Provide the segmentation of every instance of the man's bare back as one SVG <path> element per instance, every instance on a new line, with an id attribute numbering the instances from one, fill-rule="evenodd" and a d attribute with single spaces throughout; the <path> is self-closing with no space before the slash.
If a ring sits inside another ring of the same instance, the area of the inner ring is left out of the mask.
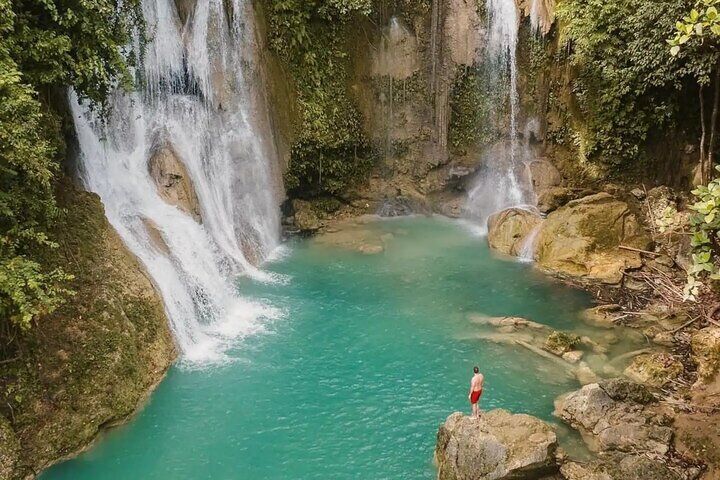
<path id="1" fill-rule="evenodd" d="M 471 392 L 476 391 L 482 391 L 484 381 L 484 377 L 482 373 L 477 373 L 475 374 L 474 374 L 471 380 Z"/>
<path id="2" fill-rule="evenodd" d="M 472 406 L 472 414 L 475 418 L 479 418 L 480 416 L 479 408 L 478 404 L 482 395 L 483 391 L 484 381 L 484 375 L 479 372 L 479 367 L 475 366 L 473 369 L 474 374 L 471 380 L 470 385 L 470 389 L 469 393 L 468 398 Z"/>

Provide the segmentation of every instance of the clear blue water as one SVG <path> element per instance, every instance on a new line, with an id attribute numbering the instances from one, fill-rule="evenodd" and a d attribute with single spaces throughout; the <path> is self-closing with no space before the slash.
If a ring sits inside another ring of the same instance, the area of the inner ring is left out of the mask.
<path id="1" fill-rule="evenodd" d="M 267 326 L 267 332 L 245 339 L 233 353 L 237 362 L 203 369 L 173 367 L 148 404 L 130 424 L 111 431 L 91 450 L 46 472 L 41 479 L 251 479 L 434 479 L 432 457 L 438 425 L 453 411 L 469 409 L 466 396 L 472 366 L 478 364 L 487 377 L 482 409 L 501 407 L 550 419 L 554 397 L 577 386 L 532 353 L 477 339 L 478 326 L 468 320 L 469 313 L 524 316 L 558 328 L 570 328 L 577 323 L 577 312 L 589 304 L 589 298 L 532 270 L 531 266 L 499 258 L 487 249 L 486 242 L 455 221 L 433 218 L 413 218 L 373 223 L 361 228 L 373 235 L 385 234 L 385 251 L 375 256 L 312 241 L 296 241 L 289 255 L 266 268 L 291 278 L 288 284 L 261 284 L 244 281 L 238 286 L 248 296 L 264 299 L 285 311 L 285 316 Z"/>

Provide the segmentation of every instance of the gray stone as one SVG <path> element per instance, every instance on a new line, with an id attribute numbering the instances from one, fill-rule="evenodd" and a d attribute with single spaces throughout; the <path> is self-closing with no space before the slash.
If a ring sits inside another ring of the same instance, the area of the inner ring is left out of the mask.
<path id="1" fill-rule="evenodd" d="M 452 414 L 440 428 L 438 433 L 435 457 L 438 467 L 438 480 L 486 480 L 532 478 L 537 478 L 554 473 L 558 468 L 555 456 L 558 444 L 555 432 L 550 425 L 532 416 L 521 414 L 514 415 L 504 410 L 494 410 L 483 414 L 479 420 L 457 413 Z"/>
<path id="2" fill-rule="evenodd" d="M 614 451 L 657 454 L 664 455 L 668 452 L 672 435 L 672 431 L 661 416 L 657 415 L 645 404 L 633 402 L 634 398 L 647 399 L 640 393 L 645 390 L 641 387 L 635 387 L 629 382 L 610 382 L 586 385 L 582 389 L 560 397 L 555 401 L 555 415 L 579 431 L 591 450 L 599 452 Z"/>

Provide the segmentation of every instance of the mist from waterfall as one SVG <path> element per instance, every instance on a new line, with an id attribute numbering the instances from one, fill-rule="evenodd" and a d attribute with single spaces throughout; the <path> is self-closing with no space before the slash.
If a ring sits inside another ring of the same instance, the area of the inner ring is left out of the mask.
<path id="1" fill-rule="evenodd" d="M 252 71 L 252 24 L 246 0 L 200 0 L 183 26 L 173 0 L 142 0 L 149 40 L 135 75 L 139 78 L 137 91 L 130 93 L 118 91 L 111 94 L 109 116 L 104 119 L 70 93 L 70 102 L 80 146 L 80 175 L 87 189 L 101 196 L 107 217 L 132 252 L 141 260 L 162 296 L 175 338 L 185 360 L 192 362 L 224 361 L 225 351 L 239 339 L 262 328 L 263 320 L 279 315 L 274 307 L 239 297 L 234 281 L 238 275 L 250 275 L 262 281 L 274 280 L 256 267 L 279 246 L 279 203 L 281 186 L 273 166 L 274 152 L 259 128 L 262 108 L 253 98 Z M 162 200 L 148 168 L 149 159 L 162 148 L 169 149 L 184 165 L 198 199 L 201 220 Z"/>
<path id="2" fill-rule="evenodd" d="M 490 72 L 497 80 L 497 84 L 504 86 L 508 93 L 505 100 L 509 107 L 509 121 L 507 139 L 484 152 L 481 167 L 469 192 L 466 210 L 471 217 L 479 221 L 484 229 L 488 218 L 491 214 L 510 206 L 531 203 L 529 190 L 525 185 L 525 164 L 531 153 L 519 142 L 518 127 L 519 104 L 517 58 L 516 54 L 518 41 L 519 15 L 515 0 L 487 0 L 486 5 L 489 21 L 485 62 Z"/>

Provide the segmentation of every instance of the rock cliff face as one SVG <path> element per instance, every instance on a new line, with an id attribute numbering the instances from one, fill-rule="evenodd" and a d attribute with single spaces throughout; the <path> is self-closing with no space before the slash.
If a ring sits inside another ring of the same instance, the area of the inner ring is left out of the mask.
<path id="1" fill-rule="evenodd" d="M 514 415 L 504 410 L 494 410 L 483 414 L 479 420 L 457 413 L 452 414 L 439 429 L 435 454 L 439 480 L 487 480 L 533 478 L 539 478 L 556 472 L 558 468 L 555 458 L 557 440 L 555 432 L 549 425 L 534 417 L 520 414 Z"/>
<path id="2" fill-rule="evenodd" d="M 1 412 L 6 420 L 0 419 L 0 479 L 22 478 L 84 448 L 103 428 L 122 421 L 134 412 L 161 378 L 174 359 L 176 352 L 161 300 L 137 260 L 127 250 L 104 216 L 102 205 L 96 195 L 80 191 L 69 182 L 64 182 L 59 191 L 59 205 L 68 211 L 54 235 L 60 245 L 56 255 L 47 261 L 58 264 L 76 276 L 70 287 L 77 293 L 70 302 L 20 339 L 22 357 L 3 366 L 5 372 L 0 379 Z"/>

